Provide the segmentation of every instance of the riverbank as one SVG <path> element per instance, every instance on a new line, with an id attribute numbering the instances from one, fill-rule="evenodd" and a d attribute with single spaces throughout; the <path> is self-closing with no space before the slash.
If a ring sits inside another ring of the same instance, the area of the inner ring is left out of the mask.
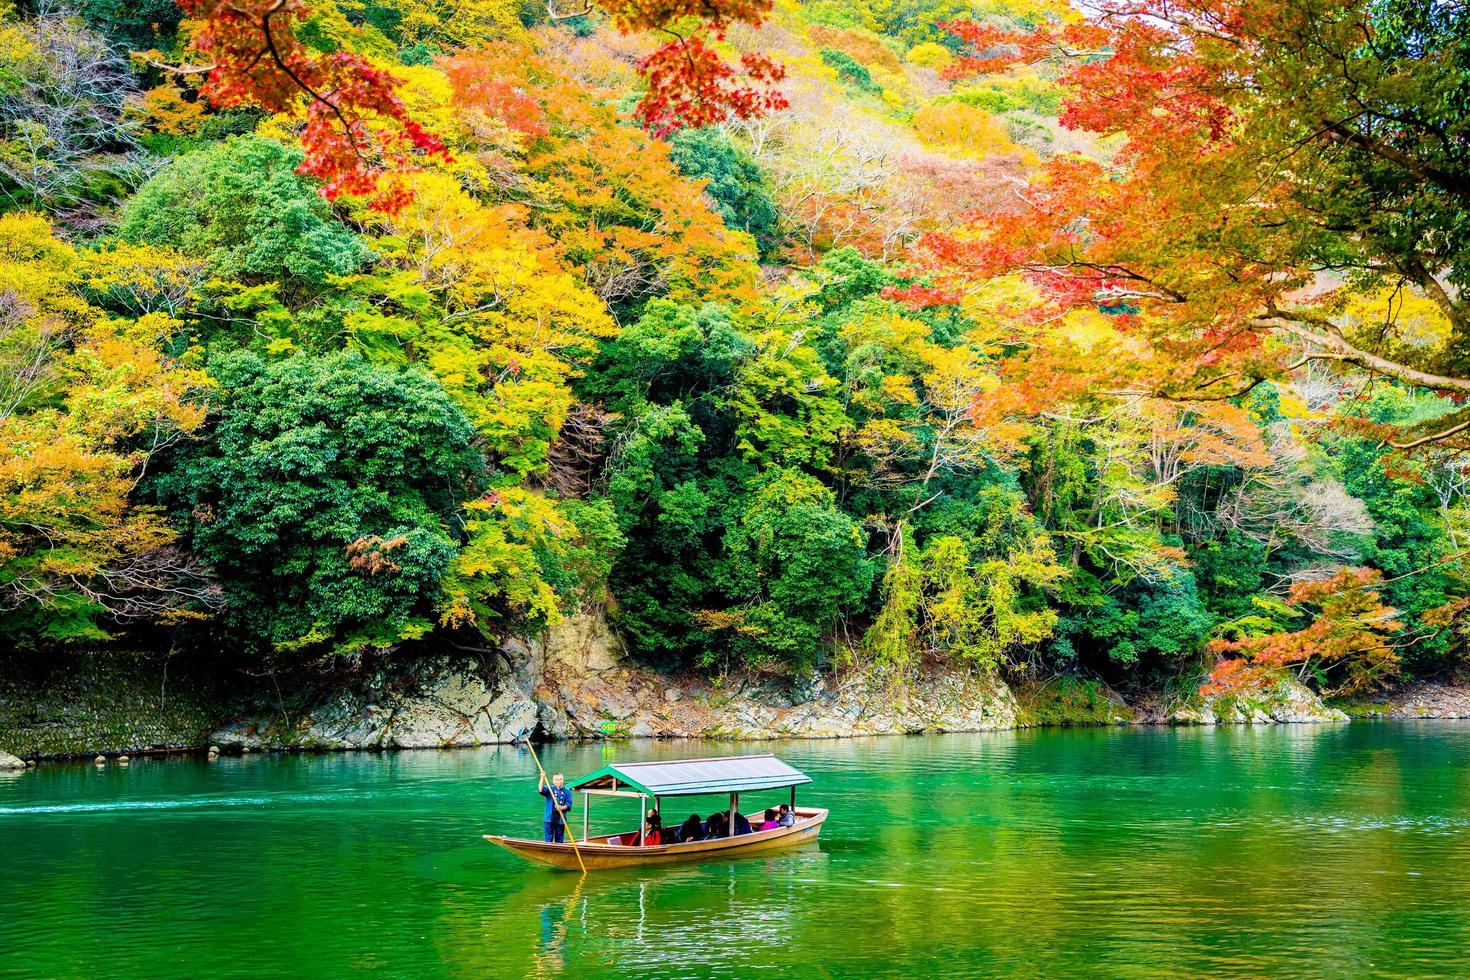
<path id="1" fill-rule="evenodd" d="M 1354 717 L 1404 719 L 1470 719 L 1470 684 L 1457 683 L 1414 682 L 1344 706 L 1348 714 Z"/>
<path id="2" fill-rule="evenodd" d="M 603 619 L 572 616 L 540 641 L 510 641 L 499 656 L 428 655 L 355 673 L 279 676 L 220 671 L 215 663 L 185 656 L 115 651 L 35 660 L 14 655 L 0 661 L 0 750 L 23 760 L 173 751 L 372 750 L 467 747 L 536 739 L 694 738 L 746 740 L 986 731 L 1043 726 L 1156 724 L 1199 725 L 1339 722 L 1349 717 L 1298 683 L 1286 682 L 1254 696 L 1210 701 L 1143 696 L 1128 700 L 1098 681 L 1068 677 L 1011 685 L 994 676 L 956 669 L 915 682 L 899 683 L 860 671 L 793 678 L 756 675 L 666 674 L 633 665 Z M 1470 690 L 1422 687 L 1409 697 L 1353 713 L 1406 717 L 1470 717 Z M 1442 702 L 1455 709 L 1425 707 Z"/>

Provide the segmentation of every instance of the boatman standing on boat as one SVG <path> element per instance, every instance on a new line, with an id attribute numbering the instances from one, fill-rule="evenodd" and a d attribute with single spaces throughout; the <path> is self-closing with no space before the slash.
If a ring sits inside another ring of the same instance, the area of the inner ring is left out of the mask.
<path id="1" fill-rule="evenodd" d="M 546 800 L 544 815 L 544 842 L 564 843 L 565 816 L 572 804 L 571 791 L 564 786 L 564 775 L 560 773 L 552 774 L 550 787 L 546 784 L 544 774 L 538 778 L 538 791 Z"/>

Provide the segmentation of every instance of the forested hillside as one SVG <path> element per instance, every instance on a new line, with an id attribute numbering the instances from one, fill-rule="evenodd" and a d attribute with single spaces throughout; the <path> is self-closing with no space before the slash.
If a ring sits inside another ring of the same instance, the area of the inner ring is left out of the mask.
<path id="1" fill-rule="evenodd" d="M 1333 692 L 1455 671 L 1464 655 L 1466 495 L 1463 346 L 1470 26 L 1462 11 L 1415 21 L 1409 3 L 1203 3 L 1184 23 L 1088 22 L 1051 0 L 816 0 L 711 17 L 698 50 L 657 46 L 696 9 L 547 8 L 537 0 L 325 0 L 280 4 L 284 75 L 228 59 L 260 41 L 208 2 L 0 6 L 0 635 L 38 657 L 78 657 L 106 642 L 197 647 L 236 662 L 348 663 L 445 645 L 484 650 L 601 606 L 635 655 L 652 668 L 790 673 L 860 666 L 904 678 L 945 670 L 1097 674 L 1116 683 L 1238 686 L 1286 668 Z M 1309 44 L 1342 54 L 1343 79 L 1303 68 L 1298 15 L 1321 27 Z M 1351 133 L 1322 149 L 1300 135 L 1322 117 Z M 1249 54 L 1208 38 L 1247 29 L 1269 38 Z M 1248 101 L 1217 80 L 1257 71 Z M 1335 121 L 1354 98 L 1374 125 Z M 1371 14 L 1374 42 L 1349 37 Z"/>

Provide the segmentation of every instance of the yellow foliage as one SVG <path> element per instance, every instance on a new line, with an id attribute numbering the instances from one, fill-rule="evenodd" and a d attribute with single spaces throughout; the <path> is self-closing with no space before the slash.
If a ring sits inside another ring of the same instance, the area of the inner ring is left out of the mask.
<path id="1" fill-rule="evenodd" d="M 906 60 L 912 64 L 925 68 L 940 69 L 952 63 L 955 59 L 954 54 L 947 48 L 935 42 L 923 42 L 910 49 L 906 56 Z"/>
<path id="2" fill-rule="evenodd" d="M 1383 332 L 1412 347 L 1441 347 L 1449 340 L 1453 327 L 1437 304 L 1417 290 L 1406 286 L 1398 289 L 1385 287 L 1369 293 L 1350 293 L 1340 304 L 1340 316 L 1354 327 L 1377 333 Z"/>
<path id="3" fill-rule="evenodd" d="M 1006 18 L 1019 23 L 1036 24 L 1048 22 L 1069 23 L 1082 19 L 1083 14 L 1068 0 L 981 0 L 977 5 L 977 17 L 996 19 Z"/>
<path id="4" fill-rule="evenodd" d="M 395 6 L 402 16 L 397 29 L 404 46 L 422 43 L 432 45 L 441 49 L 480 47 L 493 41 L 525 38 L 525 29 L 518 16 L 518 6 L 508 0 L 396 0 Z"/>
<path id="5" fill-rule="evenodd" d="M 104 298 L 110 307 L 120 307 L 136 314 L 159 311 L 179 312 L 205 277 L 205 261 L 189 257 L 171 248 L 113 241 L 98 250 L 82 252 L 75 267 L 79 280 L 91 296 Z"/>
<path id="6" fill-rule="evenodd" d="M 406 84 L 399 90 L 412 116 L 441 138 L 453 153 L 453 159 L 448 163 L 435 159 L 430 164 L 435 171 L 453 174 L 464 185 L 482 188 L 493 186 L 501 179 L 497 175 L 511 168 L 510 156 L 516 152 L 520 141 L 517 134 L 502 122 L 479 112 L 468 112 L 456 103 L 451 84 L 442 72 L 427 66 L 397 66 L 393 70 Z"/>
<path id="7" fill-rule="evenodd" d="M 0 292 L 12 293 L 34 304 L 58 303 L 67 306 L 67 291 L 75 282 L 76 253 L 74 249 L 54 237 L 49 220 L 33 211 L 0 215 Z"/>
<path id="8" fill-rule="evenodd" d="M 927 104 L 914 114 L 913 127 L 920 140 L 927 145 L 947 150 L 961 156 L 978 159 L 1022 153 L 1012 141 L 1001 123 L 989 113 L 979 108 L 961 103 Z"/>
<path id="9" fill-rule="evenodd" d="M 14 12 L 12 5 L 4 4 L 0 6 L 0 69 L 13 70 L 12 66 L 18 68 L 33 62 L 37 55 L 34 47 L 24 33 L 16 24 L 6 20 Z"/>
<path id="10" fill-rule="evenodd" d="M 557 594 L 545 578 L 540 555 L 561 552 L 578 531 L 549 500 L 529 490 L 517 488 L 493 492 L 466 505 L 468 542 L 454 559 L 441 583 L 443 594 L 440 604 L 441 622 L 448 626 L 488 626 L 485 620 L 497 617 L 499 605 L 535 626 L 551 626 L 561 619 Z"/>
<path id="11" fill-rule="evenodd" d="M 131 504 L 128 497 L 151 455 L 202 426 L 206 411 L 199 396 L 210 384 L 203 371 L 183 367 L 160 351 L 159 339 L 176 335 L 181 325 L 162 313 L 148 313 L 135 320 L 108 317 L 77 295 L 79 259 L 72 248 L 54 237 L 46 220 L 32 213 L 0 216 L 0 375 L 8 379 L 0 408 L 0 558 L 10 605 L 30 603 L 61 610 L 51 628 L 57 638 L 99 637 L 91 618 L 117 597 L 117 585 L 92 586 L 119 564 L 138 566 L 142 557 L 172 543 L 175 534 L 156 510 Z"/>
<path id="12" fill-rule="evenodd" d="M 573 403 L 569 382 L 595 350 L 596 340 L 614 335 L 617 326 L 584 282 L 563 266 L 549 237 L 525 226 L 523 212 L 513 207 L 487 208 L 468 195 L 446 174 L 424 173 L 415 176 L 415 201 L 387 222 L 388 235 L 380 242 L 387 261 L 411 273 L 416 283 L 435 297 L 443 311 L 420 332 L 404 338 L 410 359 L 422 361 L 461 405 L 501 465 L 520 474 L 545 470 L 548 449 Z"/>

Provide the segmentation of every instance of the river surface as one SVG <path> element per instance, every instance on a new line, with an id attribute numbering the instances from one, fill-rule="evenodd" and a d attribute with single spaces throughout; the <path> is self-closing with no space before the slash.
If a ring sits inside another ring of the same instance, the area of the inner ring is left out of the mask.
<path id="1" fill-rule="evenodd" d="M 544 748 L 546 766 L 578 775 L 608 761 L 774 751 L 815 778 L 799 797 L 833 809 L 820 841 L 771 856 L 661 869 L 572 874 L 532 867 L 479 839 L 482 832 L 539 833 L 534 761 L 525 749 L 141 760 L 130 766 L 53 765 L 0 780 L 0 975 L 24 977 L 204 977 L 837 976 L 1470 976 L 1470 723 L 1428 722 L 1229 729 L 1079 729 L 739 745 L 635 742 Z M 593 831 L 633 825 L 636 803 L 595 800 Z M 700 804 L 667 802 L 669 816 Z"/>

